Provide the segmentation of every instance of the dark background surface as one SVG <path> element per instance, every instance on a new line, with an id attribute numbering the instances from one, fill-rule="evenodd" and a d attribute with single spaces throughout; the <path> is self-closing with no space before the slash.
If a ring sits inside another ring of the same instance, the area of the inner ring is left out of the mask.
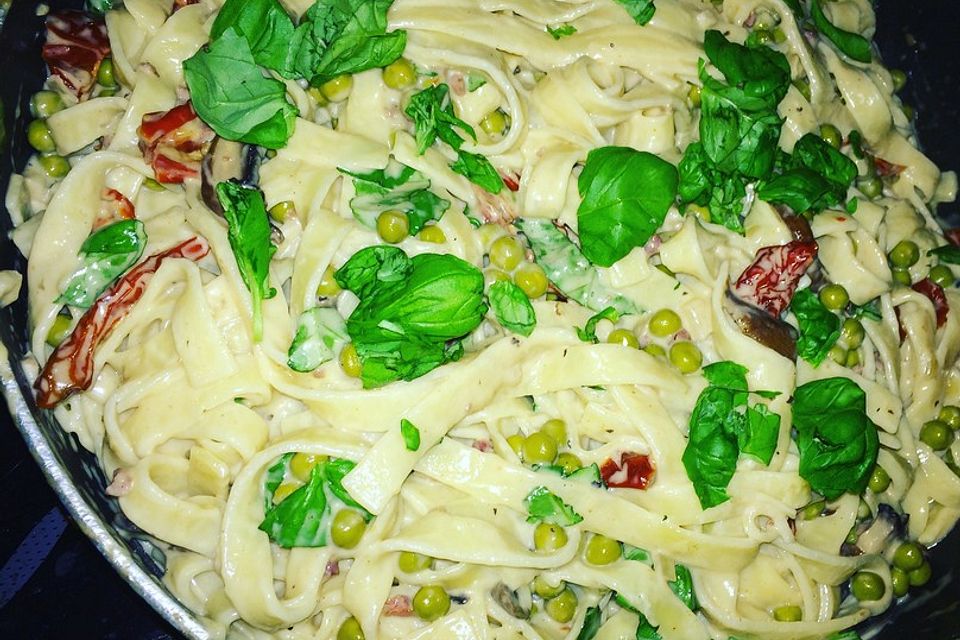
<path id="1" fill-rule="evenodd" d="M 125 584 L 65 514 L 10 419 L 0 398 L 0 638 L 60 639 L 164 640 L 178 637 L 175 631 Z M 901 97 L 918 110 L 917 129 L 928 154 L 942 169 L 960 169 L 955 153 L 960 147 L 960 39 L 960 4 L 952 0 L 878 1 L 878 40 L 887 65 L 908 70 L 910 79 Z M 8 107 L 25 102 L 44 76 L 35 35 L 42 21 L 33 15 L 31 3 L 15 0 L 0 42 L 0 90 Z M 900 616 L 880 635 L 880 639 L 943 640 L 960 639 L 960 590 L 953 580 L 920 609 Z M 960 535 L 956 532 L 934 551 L 934 577 L 930 585 L 945 584 L 947 571 L 960 572 Z M 20 262 L 4 243 L 0 268 L 10 268 Z M 13 156 L 24 158 L 26 146 L 22 134 L 13 138 Z M 957 221 L 957 204 L 942 206 L 941 214 Z M 5 155 L 0 170 L 7 176 L 9 159 Z M 26 91 L 18 98 L 13 92 L 22 84 Z M 0 185 L 0 197 L 6 190 L 6 179 Z M 51 2 L 53 7 L 76 3 Z"/>

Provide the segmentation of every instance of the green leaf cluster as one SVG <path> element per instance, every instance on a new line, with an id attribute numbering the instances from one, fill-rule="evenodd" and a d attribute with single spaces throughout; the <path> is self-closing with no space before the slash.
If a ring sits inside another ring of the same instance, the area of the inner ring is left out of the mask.
<path id="1" fill-rule="evenodd" d="M 57 302 L 84 309 L 90 307 L 103 292 L 118 278 L 137 262 L 143 253 L 147 239 L 143 223 L 138 220 L 122 220 L 103 227 L 92 234 L 82 244 L 79 252 L 82 259 L 82 266 L 71 276 Z"/>
<path id="2" fill-rule="evenodd" d="M 867 417 L 865 393 L 852 379 L 835 377 L 807 383 L 796 388 L 793 401 L 793 423 L 800 455 L 799 474 L 810 483 L 811 488 L 829 500 L 835 499 L 846 492 L 861 494 L 866 487 L 878 455 L 879 443 L 876 425 Z"/>
<path id="3" fill-rule="evenodd" d="M 341 169 L 342 172 L 352 176 L 356 195 L 350 201 L 350 207 L 356 219 L 369 228 L 376 229 L 377 220 L 380 214 L 388 210 L 402 211 L 407 215 L 410 235 L 417 234 L 428 222 L 440 220 L 450 205 L 449 201 L 438 196 L 430 190 L 431 182 L 427 177 L 410 167 L 391 159 L 386 168 L 365 173 L 354 173 Z"/>
<path id="4" fill-rule="evenodd" d="M 288 351 L 288 366 L 296 372 L 309 372 L 335 357 L 335 346 L 348 341 L 345 322 L 336 309 L 323 307 L 314 307 L 303 312 L 299 317 L 297 330 Z"/>
<path id="5" fill-rule="evenodd" d="M 313 466 L 309 480 L 276 505 L 273 504 L 273 495 L 284 479 L 292 454 L 286 454 L 267 470 L 264 484 L 265 506 L 265 516 L 259 527 L 275 543 L 282 548 L 303 547 L 318 547 L 326 545 L 335 500 L 360 511 L 368 522 L 373 516 L 351 497 L 342 484 L 343 477 L 353 469 L 356 463 L 343 459 L 331 459 Z"/>
<path id="6" fill-rule="evenodd" d="M 609 267 L 636 247 L 643 246 L 658 229 L 676 198 L 679 174 L 674 166 L 651 153 L 638 151 L 628 147 L 609 146 L 591 150 L 578 180 L 578 190 L 582 199 L 577 212 L 581 249 L 585 257 L 594 264 Z"/>
<path id="7" fill-rule="evenodd" d="M 217 184 L 216 191 L 228 224 L 228 239 L 236 260 L 242 278 L 251 295 L 253 319 L 253 336 L 256 343 L 261 340 L 263 332 L 262 301 L 276 295 L 276 290 L 269 285 L 269 265 L 276 248 L 271 242 L 271 232 L 262 192 L 256 188 L 247 186 L 235 181 L 228 181 Z"/>
<path id="8" fill-rule="evenodd" d="M 836 48 L 851 59 L 864 63 L 870 63 L 872 59 L 872 50 L 870 42 L 861 35 L 838 28 L 830 22 L 824 13 L 819 0 L 811 0 L 810 7 L 810 13 L 814 24 L 821 34 L 831 41 Z"/>
<path id="9" fill-rule="evenodd" d="M 508 330 L 523 336 L 529 336 L 533 331 L 537 322 L 534 308 L 527 296 L 520 287 L 510 281 L 503 280 L 493 283 L 488 290 L 489 303 L 499 323 Z"/>
<path id="10" fill-rule="evenodd" d="M 796 292 L 791 302 L 790 308 L 798 321 L 799 337 L 797 341 L 797 354 L 815 367 L 822 362 L 841 334 L 841 322 L 838 316 L 826 308 L 815 293 L 809 288 L 804 288 Z"/>
<path id="11" fill-rule="evenodd" d="M 620 314 L 615 307 L 609 306 L 590 317 L 583 328 L 576 327 L 576 331 L 579 339 L 584 342 L 597 343 L 599 342 L 596 332 L 596 327 L 601 320 L 607 320 L 615 324 L 619 320 Z"/>
<path id="12" fill-rule="evenodd" d="M 414 94 L 405 110 L 405 114 L 414 122 L 418 153 L 422 155 L 438 138 L 458 152 L 458 158 L 451 165 L 452 170 L 464 176 L 487 191 L 496 194 L 503 190 L 503 182 L 496 170 L 485 156 L 464 151 L 461 148 L 465 140 L 457 130 L 464 132 L 476 142 L 476 134 L 471 126 L 455 115 L 452 103 L 449 99 L 449 87 L 443 82 Z"/>
<path id="13" fill-rule="evenodd" d="M 527 523 L 543 522 L 563 526 L 568 526 L 580 523 L 583 519 L 573 508 L 543 486 L 537 486 L 523 499 L 528 512 Z"/>
<path id="14" fill-rule="evenodd" d="M 849 188 L 857 176 L 858 170 L 854 162 L 815 134 L 807 133 L 797 142 L 792 154 L 780 153 L 778 157 L 777 174 L 758 185 L 757 194 L 763 200 L 773 203 L 785 204 L 796 212 L 819 212 L 826 208 L 834 207 L 844 202 Z"/>
<path id="15" fill-rule="evenodd" d="M 361 379 L 365 388 L 377 387 L 396 380 L 412 380 L 447 362 L 458 360 L 463 354 L 462 339 L 479 325 L 488 309 L 483 299 L 484 276 L 476 267 L 452 255 L 426 253 L 409 258 L 400 248 L 379 244 L 359 250 L 334 275 L 340 287 L 353 291 L 361 300 L 347 321 L 347 329 L 362 363 Z"/>
<path id="16" fill-rule="evenodd" d="M 704 509 L 718 505 L 729 499 L 726 489 L 735 472 L 738 458 L 741 453 L 753 456 L 768 465 L 776 449 L 780 426 L 779 416 L 760 403 L 748 407 L 747 368 L 731 361 L 722 361 L 704 367 L 703 372 L 710 384 L 700 393 L 690 419 L 688 441 L 682 458 L 687 474 Z M 752 392 L 765 397 L 771 397 L 771 392 Z"/>

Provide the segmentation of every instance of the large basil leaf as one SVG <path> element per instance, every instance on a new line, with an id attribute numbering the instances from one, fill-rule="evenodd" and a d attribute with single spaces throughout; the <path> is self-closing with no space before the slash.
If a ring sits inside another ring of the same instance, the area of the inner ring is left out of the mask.
<path id="1" fill-rule="evenodd" d="M 537 322 L 534 309 L 528 297 L 519 286 L 509 281 L 498 281 L 490 286 L 488 293 L 489 302 L 499 323 L 507 329 L 523 336 L 529 336 L 533 331 Z"/>
<path id="2" fill-rule="evenodd" d="M 311 372 L 322 364 L 333 359 L 335 355 L 334 347 L 339 343 L 345 343 L 348 339 L 344 321 L 337 310 L 332 308 L 314 307 L 303 312 L 298 320 L 298 328 L 288 351 L 288 367 L 299 372 Z"/>
<path id="3" fill-rule="evenodd" d="M 462 175 L 472 182 L 490 193 L 497 194 L 501 192 L 504 186 L 502 178 L 487 158 L 481 154 L 472 153 L 461 150 L 456 160 L 449 166 L 453 171 Z"/>
<path id="4" fill-rule="evenodd" d="M 318 465 L 313 468 L 308 482 L 294 491 L 277 505 L 268 510 L 258 528 L 268 534 L 269 538 L 279 546 L 284 548 L 301 547 L 317 547 L 326 545 L 330 517 L 321 467 Z"/>
<path id="5" fill-rule="evenodd" d="M 340 287 L 351 291 L 362 299 L 370 296 L 379 287 L 402 283 L 406 279 L 413 265 L 405 252 L 397 247 L 386 245 L 375 245 L 356 252 L 334 275 L 335 279 Z"/>
<path id="6" fill-rule="evenodd" d="M 869 41 L 861 35 L 843 30 L 837 27 L 830 22 L 823 11 L 819 0 L 811 0 L 810 7 L 811 18 L 819 31 L 835 45 L 837 49 L 852 59 L 864 63 L 870 63 L 872 59 L 872 49 Z"/>
<path id="7" fill-rule="evenodd" d="M 799 214 L 808 211 L 818 212 L 826 208 L 836 206 L 845 200 L 848 189 L 858 174 L 856 164 L 817 135 L 808 133 L 797 142 L 792 155 L 783 154 L 783 168 L 782 173 L 760 184 L 757 191 L 759 197 L 768 202 L 786 204 Z"/>
<path id="8" fill-rule="evenodd" d="M 216 40 L 183 63 L 185 79 L 190 91 L 193 106 L 199 116 L 221 137 L 274 149 L 284 146 L 292 133 L 298 110 L 285 99 L 286 91 L 283 82 L 265 77 L 255 61 L 248 42 L 233 29 L 228 29 Z"/>
<path id="9" fill-rule="evenodd" d="M 578 180 L 578 189 L 582 198 L 578 211 L 578 227 L 582 252 L 592 263 L 608 267 L 629 253 L 633 248 L 644 245 L 661 225 L 677 194 L 678 177 L 677 170 L 669 163 L 650 153 L 637 151 L 628 147 L 605 147 L 591 150 Z"/>
<path id="10" fill-rule="evenodd" d="M 799 337 L 797 343 L 797 354 L 816 367 L 822 362 L 841 334 L 841 323 L 839 317 L 824 306 L 817 295 L 807 288 L 797 291 L 792 300 L 790 307 L 797 319 L 799 331 Z"/>
<path id="11" fill-rule="evenodd" d="M 879 443 L 876 426 L 866 415 L 865 393 L 855 382 L 847 378 L 836 377 L 806 383 L 795 390 L 793 405 L 793 424 L 797 433 L 797 443 L 800 453 L 799 474 L 809 482 L 812 489 L 831 501 L 846 492 L 861 494 L 866 486 L 877 458 Z"/>
<path id="12" fill-rule="evenodd" d="M 122 220 L 101 228 L 86 239 L 80 248 L 83 265 L 71 276 L 57 302 L 81 308 L 89 308 L 103 292 L 118 278 L 137 262 L 143 253 L 147 239 L 143 223 L 138 220 Z"/>
<path id="13" fill-rule="evenodd" d="M 275 70 L 289 77 L 291 73 L 288 62 L 288 53 L 294 33 L 294 23 L 278 0 L 227 0 L 221 8 L 211 28 L 210 38 L 214 41 L 220 38 L 229 30 L 233 30 L 247 41 L 254 60 L 258 65 Z"/>
<path id="14" fill-rule="evenodd" d="M 438 196 L 429 190 L 431 184 L 430 180 L 412 168 L 391 159 L 387 167 L 383 169 L 361 174 L 342 171 L 352 176 L 356 195 L 349 203 L 355 218 L 369 228 L 376 229 L 377 220 L 380 214 L 388 210 L 402 211 L 407 215 L 410 235 L 417 234 L 428 222 L 440 220 L 450 205 L 449 201 Z"/>

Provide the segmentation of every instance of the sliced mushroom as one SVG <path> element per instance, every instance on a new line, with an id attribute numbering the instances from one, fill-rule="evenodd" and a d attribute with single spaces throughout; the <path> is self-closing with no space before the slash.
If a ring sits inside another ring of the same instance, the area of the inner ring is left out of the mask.
<path id="1" fill-rule="evenodd" d="M 530 618 L 530 611 L 522 607 L 516 592 L 509 588 L 504 582 L 499 582 L 491 589 L 491 595 L 500 607 L 504 609 L 507 613 L 516 618 L 525 620 Z"/>
<path id="2" fill-rule="evenodd" d="M 201 188 L 201 196 L 206 205 L 217 214 L 222 215 L 223 211 L 216 194 L 216 185 L 220 182 L 232 179 L 236 179 L 252 184 L 256 182 L 259 159 L 259 155 L 256 147 L 217 137 L 211 144 L 207 153 L 203 158 L 201 170 L 202 183 Z"/>
<path id="3" fill-rule="evenodd" d="M 793 213 L 789 207 L 781 206 L 777 206 L 776 209 L 782 220 L 788 228 L 793 236 L 794 240 L 805 242 L 810 242 L 815 240 L 814 236 L 808 220 L 802 216 Z"/>
<path id="4" fill-rule="evenodd" d="M 745 335 L 792 360 L 796 360 L 796 331 L 791 325 L 771 315 L 744 302 L 728 291 L 725 301 L 724 308 Z"/>

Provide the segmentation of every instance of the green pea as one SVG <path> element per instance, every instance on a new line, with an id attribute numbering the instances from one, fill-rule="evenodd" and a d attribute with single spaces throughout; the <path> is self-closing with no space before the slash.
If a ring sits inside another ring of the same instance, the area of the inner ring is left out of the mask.
<path id="1" fill-rule="evenodd" d="M 543 270 L 539 265 L 528 263 L 519 267 L 514 274 L 513 278 L 515 283 L 529 298 L 533 299 L 538 298 L 546 293 L 548 286 L 548 280 Z"/>
<path id="2" fill-rule="evenodd" d="M 915 570 L 921 567 L 925 560 L 924 552 L 924 548 L 916 542 L 908 541 L 899 545 L 894 552 L 892 559 L 893 565 L 897 568 L 907 572 Z"/>
<path id="3" fill-rule="evenodd" d="M 342 290 L 334 276 L 334 269 L 328 265 L 323 274 L 317 288 L 317 295 L 320 297 L 333 297 L 339 294 Z"/>
<path id="4" fill-rule="evenodd" d="M 851 581 L 851 590 L 855 598 L 861 601 L 874 601 L 879 600 L 884 596 L 886 589 L 884 582 L 880 575 L 867 571 L 860 571 L 854 575 Z"/>
<path id="5" fill-rule="evenodd" d="M 938 418 L 941 421 L 946 423 L 951 429 L 956 430 L 960 429 L 960 407 L 948 405 L 943 407 L 939 413 Z"/>
<path id="6" fill-rule="evenodd" d="M 776 621 L 783 622 L 798 622 L 802 620 L 803 612 L 800 606 L 794 605 L 784 605 L 774 609 L 773 616 Z"/>
<path id="7" fill-rule="evenodd" d="M 549 583 L 542 575 L 537 575 L 533 581 L 532 586 L 532 592 L 544 599 L 554 598 L 560 595 L 564 590 L 566 586 L 565 582 L 561 580 L 555 585 Z"/>
<path id="8" fill-rule="evenodd" d="M 342 623 L 337 634 L 337 640 L 365 640 L 365 636 L 359 623 L 356 618 L 351 616 Z"/>
<path id="9" fill-rule="evenodd" d="M 510 276 L 501 270 L 496 268 L 491 267 L 483 270 L 484 278 L 484 285 L 488 288 L 498 281 L 510 281 Z"/>
<path id="10" fill-rule="evenodd" d="M 362 364 L 355 346 L 351 342 L 341 349 L 339 356 L 339 362 L 342 369 L 346 375 L 356 378 L 360 377 L 362 370 Z"/>
<path id="11" fill-rule="evenodd" d="M 901 108 L 903 113 L 905 117 L 908 121 L 913 121 L 915 117 L 915 109 L 911 105 L 907 104 L 902 104 Z"/>
<path id="12" fill-rule="evenodd" d="M 903 597 L 908 591 L 910 586 L 908 573 L 898 568 L 894 567 L 891 570 L 891 583 L 892 591 L 895 597 Z"/>
<path id="13" fill-rule="evenodd" d="M 686 208 L 686 213 L 689 215 L 694 215 L 702 221 L 706 223 L 711 222 L 711 216 L 710 209 L 706 206 L 699 205 L 695 203 L 689 203 Z M 673 273 L 667 275 L 672 275 Z"/>
<path id="14" fill-rule="evenodd" d="M 891 478 L 884 468 L 878 464 L 874 466 L 874 468 L 868 482 L 868 486 L 871 491 L 878 494 L 884 492 L 889 486 L 891 482 Z"/>
<path id="15" fill-rule="evenodd" d="M 908 572 L 909 581 L 911 586 L 917 587 L 925 585 L 930 579 L 932 575 L 932 568 L 929 562 L 925 560 L 922 565 L 918 568 Z"/>
<path id="16" fill-rule="evenodd" d="M 520 263 L 523 259 L 525 253 L 523 245 L 513 236 L 506 235 L 501 237 L 494 241 L 489 250 L 490 263 L 506 271 L 513 271 Z"/>
<path id="17" fill-rule="evenodd" d="M 409 234 L 409 221 L 407 216 L 404 212 L 396 210 L 388 210 L 381 213 L 377 219 L 377 231 L 381 238 L 386 242 L 392 244 L 396 244 L 404 240 Z"/>
<path id="18" fill-rule="evenodd" d="M 351 75 L 341 75 L 326 82 L 320 86 L 320 90 L 323 96 L 331 102 L 340 102 L 347 99 L 351 91 L 353 82 Z"/>
<path id="19" fill-rule="evenodd" d="M 753 32 L 754 40 L 759 44 L 765 45 L 771 42 L 773 38 L 771 32 L 765 29 L 755 29 Z"/>
<path id="20" fill-rule="evenodd" d="M 850 350 L 847 354 L 844 364 L 845 367 L 851 368 L 855 367 L 860 364 L 860 359 L 859 352 L 855 350 Z"/>
<path id="21" fill-rule="evenodd" d="M 883 184 L 881 179 L 875 175 L 859 179 L 858 181 L 858 187 L 865 197 L 871 200 L 878 198 L 882 194 L 883 188 Z"/>
<path id="22" fill-rule="evenodd" d="M 567 436 L 566 423 L 560 419 L 551 419 L 544 423 L 540 428 L 540 432 L 548 436 L 559 445 L 565 445 L 567 441 Z"/>
<path id="23" fill-rule="evenodd" d="M 940 286 L 945 288 L 953 286 L 956 280 L 956 279 L 951 269 L 945 265 L 941 264 L 933 267 L 930 270 L 929 276 L 932 281 Z"/>
<path id="24" fill-rule="evenodd" d="M 41 167 L 47 176 L 52 179 L 57 179 L 62 178 L 68 174 L 71 168 L 67 159 L 62 156 L 53 154 L 55 155 L 47 155 L 38 159 Z"/>
<path id="25" fill-rule="evenodd" d="M 673 344 L 670 348 L 669 353 L 669 357 L 671 364 L 684 374 L 691 373 L 699 369 L 702 363 L 702 355 L 699 349 L 695 345 L 690 342 L 684 341 L 680 341 Z"/>
<path id="26" fill-rule="evenodd" d="M 56 92 L 47 90 L 36 92 L 31 100 L 31 111 L 35 117 L 44 119 L 55 113 L 61 111 L 65 106 L 61 97 Z"/>
<path id="27" fill-rule="evenodd" d="M 448 594 L 440 585 L 427 585 L 420 588 L 414 596 L 412 602 L 414 612 L 422 619 L 428 621 L 433 621 L 443 616 L 449 611 L 451 602 Z"/>
<path id="28" fill-rule="evenodd" d="M 284 482 L 279 485 L 273 493 L 272 500 L 274 504 L 279 504 L 302 485 L 300 483 L 292 482 Z"/>
<path id="29" fill-rule="evenodd" d="M 820 301 L 829 309 L 833 311 L 839 311 L 846 307 L 849 302 L 849 294 L 843 286 L 838 284 L 829 284 L 821 289 L 819 293 Z"/>
<path id="30" fill-rule="evenodd" d="M 363 516 L 357 511 L 353 509 L 343 508 L 337 512 L 331 524 L 331 537 L 334 543 L 338 546 L 345 549 L 352 549 L 358 544 L 366 528 L 366 522 Z"/>
<path id="31" fill-rule="evenodd" d="M 447 240 L 445 234 L 439 226 L 435 225 L 427 225 L 422 228 L 418 235 L 419 239 L 422 241 L 437 244 L 444 244 Z"/>
<path id="32" fill-rule="evenodd" d="M 892 69 L 890 72 L 892 83 L 893 81 L 894 92 L 898 92 L 903 89 L 907 81 L 907 75 L 903 70 L 897 69 Z"/>
<path id="33" fill-rule="evenodd" d="M 558 465 L 562 468 L 564 473 L 568 475 L 583 467 L 583 463 L 575 454 L 568 452 L 564 452 L 559 454 L 555 462 Z"/>
<path id="34" fill-rule="evenodd" d="M 309 481 L 313 468 L 317 465 L 328 461 L 328 456 L 320 454 L 311 454 L 302 452 L 298 452 L 290 459 L 289 468 L 292 474 L 298 479 L 303 482 Z"/>
<path id="35" fill-rule="evenodd" d="M 915 242 L 908 240 L 902 240 L 893 247 L 889 254 L 890 261 L 895 267 L 906 268 L 910 267 L 917 263 L 919 259 L 919 248 Z"/>
<path id="36" fill-rule="evenodd" d="M 662 358 L 666 356 L 666 352 L 664 348 L 660 345 L 655 343 L 651 343 L 643 347 L 643 351 L 656 358 Z"/>
<path id="37" fill-rule="evenodd" d="M 843 321 L 841 333 L 841 341 L 842 339 L 849 349 L 856 349 L 862 344 L 865 334 L 864 328 L 861 322 L 854 318 L 848 318 Z"/>
<path id="38" fill-rule="evenodd" d="M 843 139 L 842 135 L 837 127 L 831 124 L 825 124 L 820 126 L 820 135 L 823 140 L 836 149 L 839 149 L 842 145 Z"/>
<path id="39" fill-rule="evenodd" d="M 921 429 L 919 436 L 921 441 L 929 446 L 936 451 L 941 451 L 949 447 L 953 440 L 953 434 L 949 426 L 944 422 L 940 420 L 932 420 L 925 423 Z"/>
<path id="40" fill-rule="evenodd" d="M 809 102 L 811 99 L 811 91 L 809 81 L 804 77 L 793 81 L 793 85 L 804 98 Z"/>
<path id="41" fill-rule="evenodd" d="M 825 509 L 825 501 L 821 500 L 806 505 L 801 511 L 800 515 L 803 520 L 812 520 L 821 516 Z"/>
<path id="42" fill-rule="evenodd" d="M 859 535 L 860 535 L 856 526 L 853 526 L 845 538 L 845 542 L 849 544 L 854 545 L 859 541 Z"/>
<path id="43" fill-rule="evenodd" d="M 857 520 L 860 521 L 866 520 L 868 518 L 872 515 L 872 511 L 869 505 L 866 501 L 861 498 L 858 505 L 857 516 Z"/>
<path id="44" fill-rule="evenodd" d="M 275 221 L 282 224 L 286 219 L 292 215 L 296 215 L 296 209 L 295 204 L 291 201 L 288 200 L 279 202 L 271 207 L 268 212 L 269 216 Z"/>
<path id="45" fill-rule="evenodd" d="M 111 58 L 107 57 L 101 63 L 98 69 L 97 76 L 97 82 L 104 87 L 115 87 L 117 83 L 115 79 L 113 63 Z"/>
<path id="46" fill-rule="evenodd" d="M 682 321 L 678 314 L 672 310 L 664 308 L 659 310 L 653 314 L 649 321 L 648 327 L 651 334 L 657 337 L 666 337 L 672 335 L 677 332 L 682 328 Z"/>
<path id="47" fill-rule="evenodd" d="M 498 108 L 485 116 L 479 123 L 481 129 L 490 136 L 498 135 L 502 135 L 506 130 L 508 126 L 508 119 L 505 113 Z"/>
<path id="48" fill-rule="evenodd" d="M 317 105 L 321 107 L 326 106 L 329 102 L 322 92 L 319 87 L 315 87 L 311 86 L 306 91 L 307 94 L 316 101 Z"/>
<path id="49" fill-rule="evenodd" d="M 772 31 L 773 41 L 777 44 L 781 44 L 787 41 L 787 37 L 785 33 L 781 28 L 777 27 Z"/>
<path id="50" fill-rule="evenodd" d="M 66 338 L 69 335 L 72 323 L 72 318 L 68 315 L 62 314 L 58 314 L 50 328 L 46 337 L 46 343 L 53 347 L 59 346 Z"/>
<path id="51" fill-rule="evenodd" d="M 49 128 L 43 120 L 34 120 L 29 123 L 27 130 L 27 138 L 29 143 L 33 148 L 42 153 L 49 153 L 56 150 L 56 144 Z"/>
<path id="52" fill-rule="evenodd" d="M 597 565 L 605 565 L 614 562 L 620 558 L 622 550 L 618 541 L 599 534 L 593 534 L 585 547 L 584 557 L 589 563 Z"/>
<path id="53" fill-rule="evenodd" d="M 548 434 L 540 432 L 534 432 L 525 438 L 522 447 L 522 457 L 525 462 L 531 464 L 548 464 L 553 462 L 557 455 L 558 449 L 558 444 L 556 440 Z"/>
<path id="54" fill-rule="evenodd" d="M 634 349 L 639 348 L 639 341 L 632 331 L 623 328 L 611 331 L 607 338 L 607 343 L 616 344 Z"/>
<path id="55" fill-rule="evenodd" d="M 408 60 L 402 57 L 383 68 L 383 78 L 384 82 L 388 87 L 399 90 L 411 86 L 416 80 L 416 70 L 413 64 Z"/>
<path id="56" fill-rule="evenodd" d="M 553 552 L 567 545 L 568 537 L 563 527 L 550 523 L 540 522 L 534 530 L 534 543 L 536 551 Z"/>
<path id="57" fill-rule="evenodd" d="M 434 559 L 429 556 L 410 551 L 404 551 L 399 554 L 398 565 L 401 571 L 411 574 L 430 568 Z"/>
<path id="58" fill-rule="evenodd" d="M 841 366 L 845 366 L 848 356 L 848 352 L 845 348 L 838 344 L 835 344 L 828 352 L 828 357 Z"/>
<path id="59" fill-rule="evenodd" d="M 578 605 L 578 599 L 575 593 L 569 588 L 565 588 L 559 595 L 548 600 L 544 605 L 544 609 L 548 616 L 559 623 L 566 623 L 573 619 L 576 613 Z"/>
<path id="60" fill-rule="evenodd" d="M 507 443 L 517 456 L 522 458 L 522 449 L 525 438 L 522 433 L 519 432 L 506 438 Z"/>
<path id="61" fill-rule="evenodd" d="M 701 102 L 701 86 L 697 85 L 691 85 L 688 91 L 687 97 L 692 107 L 696 108 L 700 106 Z"/>
<path id="62" fill-rule="evenodd" d="M 912 283 L 912 278 L 908 269 L 892 268 L 892 274 L 894 283 L 909 287 Z"/>

